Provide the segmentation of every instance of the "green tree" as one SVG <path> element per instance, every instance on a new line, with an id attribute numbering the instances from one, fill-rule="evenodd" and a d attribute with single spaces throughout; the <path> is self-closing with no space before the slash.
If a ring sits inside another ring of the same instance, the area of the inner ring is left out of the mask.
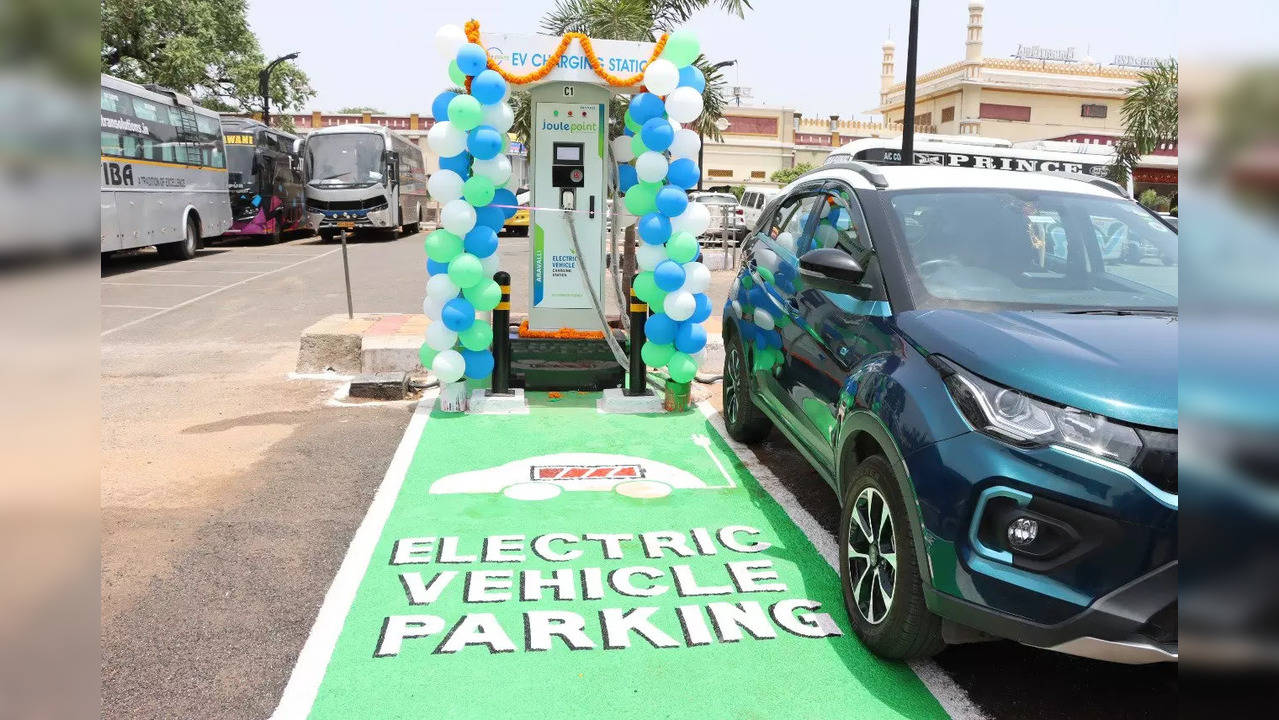
<path id="1" fill-rule="evenodd" d="M 1116 157 L 1109 169 L 1110 179 L 1125 184 L 1142 156 L 1150 153 L 1163 143 L 1175 143 L 1178 138 L 1178 88 L 1179 70 L 1177 61 L 1171 58 L 1166 62 L 1160 62 L 1152 69 L 1141 74 L 1141 83 L 1126 93 L 1121 112 L 1126 134 L 1115 143 Z"/>
<path id="2" fill-rule="evenodd" d="M 786 185 L 793 181 L 803 174 L 815 168 L 811 163 L 799 163 L 789 168 L 779 169 L 770 174 L 769 180 L 780 185 Z"/>
<path id="3" fill-rule="evenodd" d="M 158 84 L 192 96 L 200 105 L 224 112 L 250 112 L 260 110 L 257 73 L 268 62 L 246 20 L 246 0 L 101 0 L 101 71 L 133 82 Z M 305 73 L 288 61 L 275 67 L 268 90 L 273 109 L 286 110 L 299 108 L 314 95 Z"/>
<path id="4" fill-rule="evenodd" d="M 366 106 L 349 106 L 338 109 L 338 113 L 343 114 L 361 114 L 367 112 L 373 115 L 380 115 L 385 114 L 383 110 L 374 107 Z"/>

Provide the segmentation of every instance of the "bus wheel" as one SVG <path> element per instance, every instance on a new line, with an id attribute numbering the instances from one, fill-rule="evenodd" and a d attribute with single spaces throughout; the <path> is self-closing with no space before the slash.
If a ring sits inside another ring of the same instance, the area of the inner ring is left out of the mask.
<path id="1" fill-rule="evenodd" d="M 190 259 L 194 257 L 200 241 L 200 235 L 198 222 L 194 216 L 188 216 L 186 224 L 183 239 L 180 241 L 158 245 L 157 249 L 162 257 L 167 259 L 180 260 Z"/>
<path id="2" fill-rule="evenodd" d="M 417 208 L 416 218 L 414 222 L 409 224 L 405 225 L 404 230 L 406 234 L 414 234 L 418 233 L 420 229 L 421 215 L 422 213 L 420 205 Z"/>
<path id="3" fill-rule="evenodd" d="M 268 243 L 272 245 L 279 244 L 282 240 L 281 222 L 278 219 L 274 224 L 274 228 L 272 232 L 268 237 Z"/>

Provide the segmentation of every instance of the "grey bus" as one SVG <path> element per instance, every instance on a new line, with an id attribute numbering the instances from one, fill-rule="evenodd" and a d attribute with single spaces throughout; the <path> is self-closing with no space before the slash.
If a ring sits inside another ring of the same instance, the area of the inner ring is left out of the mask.
<path id="1" fill-rule="evenodd" d="M 323 238 L 330 239 L 341 230 L 403 229 L 415 233 L 420 225 L 427 202 L 425 163 L 420 149 L 398 134 L 378 125 L 364 124 L 347 124 L 319 129 L 306 136 L 304 155 L 308 172 L 306 199 L 312 227 L 316 227 Z"/>

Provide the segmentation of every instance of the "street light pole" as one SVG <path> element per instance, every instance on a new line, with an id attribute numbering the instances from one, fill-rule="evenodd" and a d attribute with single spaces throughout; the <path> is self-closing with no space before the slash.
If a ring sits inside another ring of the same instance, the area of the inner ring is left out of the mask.
<path id="1" fill-rule="evenodd" d="M 917 50 L 919 0 L 911 0 L 907 52 L 907 61 L 901 154 L 901 165 L 914 165 L 913 150 L 915 125 Z"/>
<path id="2" fill-rule="evenodd" d="M 696 189 L 700 192 L 703 188 L 703 178 L 705 171 L 703 164 L 704 154 L 704 141 L 703 122 L 699 117 L 698 124 L 699 147 L 698 154 L 698 166 L 699 176 Z M 731 66 L 736 64 L 737 60 L 729 60 L 713 64 L 708 68 L 712 71 L 725 67 Z"/>
<path id="3" fill-rule="evenodd" d="M 262 122 L 266 125 L 270 126 L 269 86 L 269 82 L 271 73 L 277 65 L 283 62 L 295 59 L 299 56 L 300 52 L 295 52 L 279 57 L 272 61 L 260 71 L 258 75 L 259 83 L 259 92 L 262 102 Z"/>

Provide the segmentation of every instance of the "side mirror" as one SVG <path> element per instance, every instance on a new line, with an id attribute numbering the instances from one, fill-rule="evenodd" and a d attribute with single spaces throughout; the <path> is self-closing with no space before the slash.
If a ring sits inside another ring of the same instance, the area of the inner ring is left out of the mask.
<path id="1" fill-rule="evenodd" d="M 799 277 L 806 286 L 839 294 L 847 295 L 860 299 L 868 299 L 872 288 L 862 282 L 866 271 L 860 263 L 845 251 L 835 248 L 818 248 L 808 252 L 799 258 Z"/>

